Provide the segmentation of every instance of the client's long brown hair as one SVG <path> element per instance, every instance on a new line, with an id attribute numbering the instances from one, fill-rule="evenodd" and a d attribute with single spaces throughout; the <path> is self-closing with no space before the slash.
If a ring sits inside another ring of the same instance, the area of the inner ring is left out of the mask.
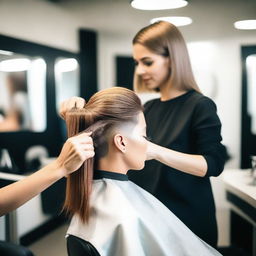
<path id="1" fill-rule="evenodd" d="M 68 137 L 73 136 L 81 132 L 91 130 L 94 143 L 95 153 L 95 157 L 87 160 L 85 162 L 77 171 L 68 176 L 66 190 L 66 197 L 64 205 L 64 210 L 71 216 L 77 213 L 83 222 L 88 221 L 90 213 L 89 201 L 92 185 L 93 174 L 94 166 L 98 159 L 106 154 L 108 150 L 107 139 L 109 132 L 116 126 L 125 122 L 137 122 L 138 113 L 143 110 L 140 100 L 134 92 L 128 89 L 120 87 L 113 87 L 111 88 L 100 91 L 93 95 L 83 109 L 79 109 L 74 108 L 67 113 L 65 117 L 68 133 Z"/>

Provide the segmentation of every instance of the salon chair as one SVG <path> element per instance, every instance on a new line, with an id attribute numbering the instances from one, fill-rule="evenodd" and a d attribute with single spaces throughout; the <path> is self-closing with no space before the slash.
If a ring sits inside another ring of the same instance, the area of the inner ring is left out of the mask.
<path id="1" fill-rule="evenodd" d="M 100 255 L 93 245 L 88 242 L 77 237 L 72 235 L 69 235 L 67 238 L 67 246 L 68 256 L 100 256 Z"/>
<path id="2" fill-rule="evenodd" d="M 26 248 L 22 246 L 18 245 L 3 241 L 0 241 L 0 255 L 3 256 L 34 256 L 34 255 L 31 251 Z"/>

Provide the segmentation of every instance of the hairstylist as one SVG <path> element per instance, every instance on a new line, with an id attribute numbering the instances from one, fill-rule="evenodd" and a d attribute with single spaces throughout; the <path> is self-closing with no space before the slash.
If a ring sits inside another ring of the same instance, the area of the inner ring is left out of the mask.
<path id="1" fill-rule="evenodd" d="M 145 117 L 148 128 L 147 134 L 152 140 L 148 147 L 148 158 L 155 160 L 147 162 L 143 171 L 131 174 L 130 179 L 150 192 L 161 201 L 197 235 L 212 246 L 217 246 L 217 229 L 214 200 L 209 176 L 218 176 L 223 170 L 226 157 L 226 149 L 221 143 L 221 123 L 217 114 L 216 106 L 212 100 L 202 94 L 196 83 L 193 75 L 186 44 L 180 31 L 172 24 L 165 22 L 158 22 L 144 28 L 137 33 L 133 40 L 133 55 L 136 65 L 134 81 L 134 87 L 137 92 L 146 91 L 160 91 L 160 98 L 149 101 L 145 105 Z"/>

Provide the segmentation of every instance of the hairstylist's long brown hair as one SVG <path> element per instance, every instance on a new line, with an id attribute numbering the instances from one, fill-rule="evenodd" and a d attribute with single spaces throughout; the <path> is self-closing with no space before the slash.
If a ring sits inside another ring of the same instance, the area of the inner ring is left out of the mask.
<path id="1" fill-rule="evenodd" d="M 190 62 L 189 56 L 186 45 L 185 41 L 181 33 L 176 26 L 168 22 L 161 21 L 152 24 L 140 30 L 135 36 L 133 40 L 133 45 L 137 44 L 141 44 L 154 53 L 169 58 L 171 65 L 170 78 L 170 82 L 169 86 L 174 86 L 178 89 L 187 90 L 193 89 L 200 92 L 200 90 L 195 81 Z M 143 83 L 140 77 L 134 72 L 134 87 L 135 91 L 149 91 Z"/>
<path id="2" fill-rule="evenodd" d="M 64 205 L 64 208 L 70 216 L 78 214 L 83 222 L 88 221 L 90 213 L 89 201 L 92 185 L 94 164 L 96 164 L 98 159 L 106 154 L 108 150 L 107 141 L 110 131 L 115 127 L 126 122 L 132 122 L 136 123 L 138 115 L 143 109 L 139 98 L 134 92 L 128 89 L 120 87 L 113 87 L 111 88 L 100 91 L 93 95 L 83 109 L 73 109 L 67 113 L 65 118 L 69 137 L 84 131 L 92 130 L 92 136 L 94 143 L 95 153 L 95 157 L 87 160 L 85 162 L 79 169 L 79 170 L 73 173 L 67 178 L 66 197 Z"/>

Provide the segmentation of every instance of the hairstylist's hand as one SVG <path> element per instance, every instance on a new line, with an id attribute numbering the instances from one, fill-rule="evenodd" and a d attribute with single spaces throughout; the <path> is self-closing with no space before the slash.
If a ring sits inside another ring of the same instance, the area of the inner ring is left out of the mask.
<path id="1" fill-rule="evenodd" d="M 73 108 L 81 109 L 85 106 L 85 102 L 86 103 L 84 99 L 80 97 L 71 97 L 71 98 L 66 100 L 61 103 L 60 109 L 60 113 L 59 113 L 62 118 L 65 119 L 66 112 L 72 109 Z"/>
<path id="2" fill-rule="evenodd" d="M 58 158 L 54 161 L 31 175 L 17 182 L 11 184 L 0 189 L 0 216 L 1 216 L 17 208 L 44 190 L 55 182 L 64 177 L 77 170 L 82 164 L 85 160 L 94 156 L 94 151 L 93 144 L 91 136 L 90 138 L 91 133 L 83 133 L 76 136 L 69 138 L 65 143 Z"/>
<path id="3" fill-rule="evenodd" d="M 83 133 L 73 137 L 70 137 L 65 143 L 58 158 L 56 159 L 57 163 L 64 172 L 63 175 L 66 176 L 71 173 L 79 169 L 79 168 L 84 162 L 86 160 L 93 157 L 95 153 L 94 150 L 92 138 L 90 137 L 91 133 L 92 132 L 88 133 Z"/>

